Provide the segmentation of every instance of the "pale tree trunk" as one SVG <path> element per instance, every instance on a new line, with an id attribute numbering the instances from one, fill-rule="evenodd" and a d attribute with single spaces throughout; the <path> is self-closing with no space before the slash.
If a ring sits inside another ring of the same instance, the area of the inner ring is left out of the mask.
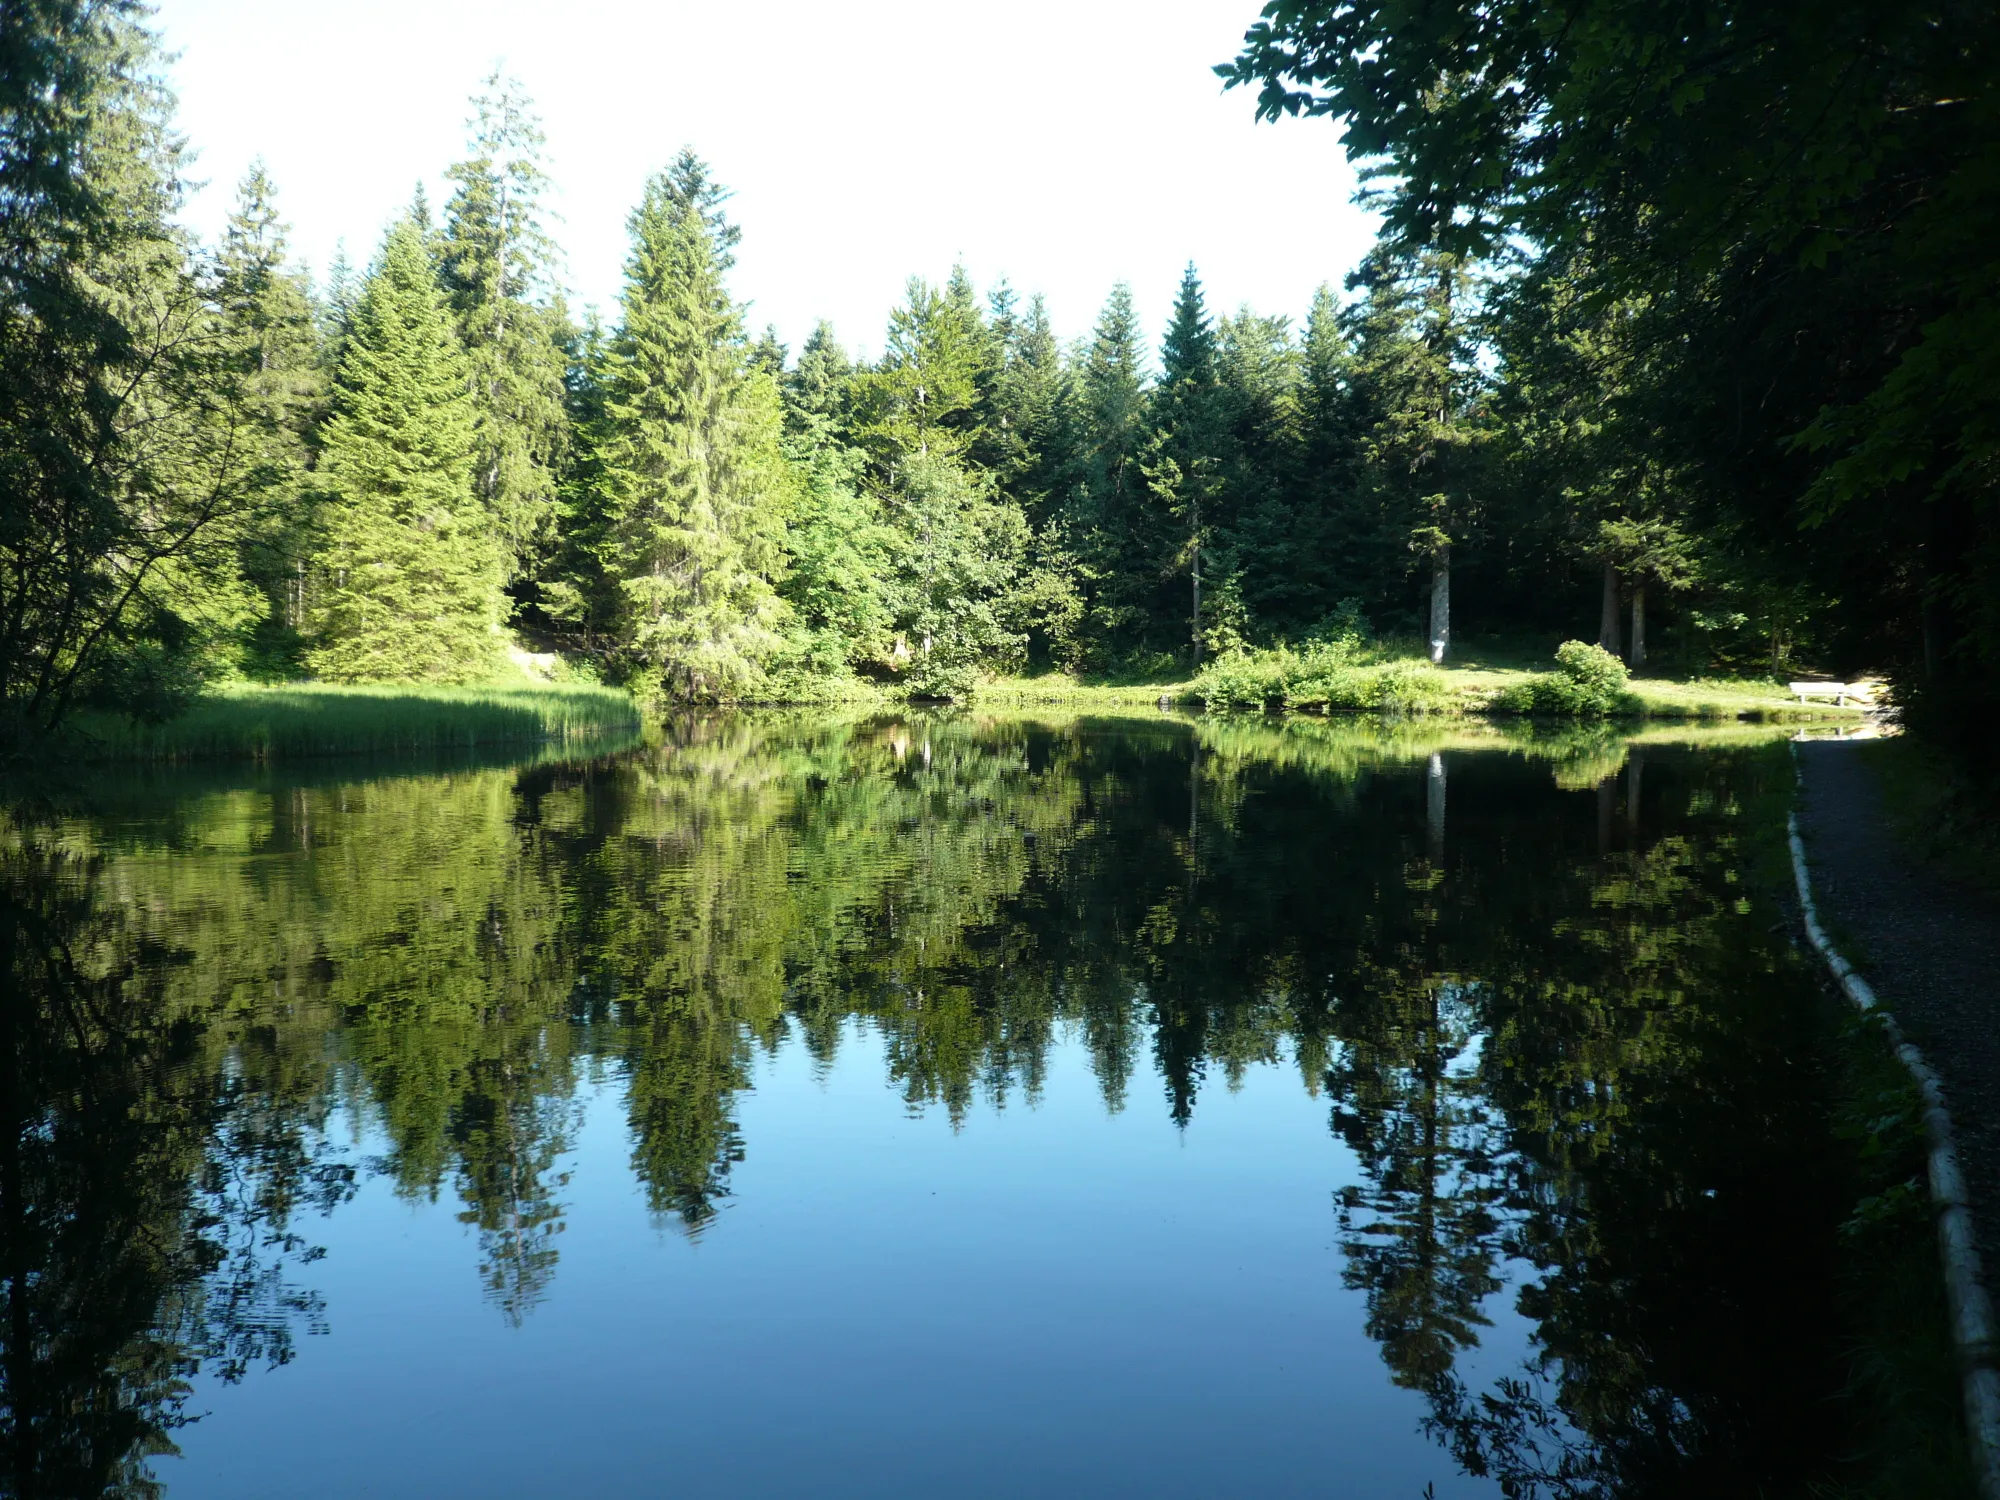
<path id="1" fill-rule="evenodd" d="M 1618 579 L 1614 565 L 1607 559 L 1603 565 L 1600 629 L 1598 645 L 1613 655 L 1621 655 Z"/>
<path id="2" fill-rule="evenodd" d="M 1645 588 L 1643 583 L 1638 583 L 1633 586 L 1631 604 L 1631 640 L 1628 664 L 1635 671 L 1644 666 L 1646 658 L 1645 621 Z"/>
<path id="3" fill-rule="evenodd" d="M 1447 772 L 1441 753 L 1433 752 L 1429 758 L 1427 773 L 1427 838 L 1429 861 L 1435 866 L 1442 865 L 1444 852 L 1447 790 Z"/>
<path id="4" fill-rule="evenodd" d="M 1430 659 L 1434 664 L 1442 664 L 1447 654 L 1450 634 L 1450 556 L 1448 547 L 1441 547 L 1432 554 L 1432 569 L 1429 637 Z"/>

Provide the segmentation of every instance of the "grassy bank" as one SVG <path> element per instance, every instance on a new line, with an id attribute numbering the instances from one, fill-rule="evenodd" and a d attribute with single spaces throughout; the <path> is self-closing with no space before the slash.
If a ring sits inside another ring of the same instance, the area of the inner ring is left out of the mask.
<path id="1" fill-rule="evenodd" d="M 106 713 L 80 714 L 72 726 L 72 749 L 86 759 L 160 761 L 215 759 L 271 760 L 325 755 L 433 752 L 504 743 L 553 742 L 580 745 L 613 745 L 637 741 L 641 727 L 639 711 L 625 692 L 591 685 L 519 685 L 478 687 L 285 685 L 244 685 L 213 689 L 182 715 L 159 725 L 143 725 Z"/>
<path id="2" fill-rule="evenodd" d="M 1183 699 L 1210 709 L 1320 713 L 1374 711 L 1414 714 L 1579 718 L 1621 718 L 1778 723 L 1860 722 L 1865 711 L 1824 702 L 1798 703 L 1780 681 L 1757 679 L 1630 677 L 1613 657 L 1567 644 L 1563 652 L 1583 651 L 1595 660 L 1533 664 L 1470 653 L 1455 665 L 1437 667 L 1420 655 L 1348 639 L 1240 653 L 1210 663 L 1193 681 L 1175 689 Z"/>

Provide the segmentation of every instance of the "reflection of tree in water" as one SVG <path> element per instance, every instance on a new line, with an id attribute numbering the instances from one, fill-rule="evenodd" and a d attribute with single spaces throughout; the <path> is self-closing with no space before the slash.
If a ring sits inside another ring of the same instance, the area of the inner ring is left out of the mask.
<path id="1" fill-rule="evenodd" d="M 253 1057 L 219 1055 L 204 1028 L 163 1005 L 158 978 L 185 957 L 128 926 L 123 911 L 101 904 L 97 867 L 26 843 L 0 854 L 0 965 L 8 998 L 0 1007 L 0 1390 L 0 1491 L 23 1496 L 157 1495 L 145 1461 L 174 1450 L 171 1433 L 188 1419 L 189 1378 L 205 1368 L 228 1380 L 290 1360 L 297 1328 L 318 1326 L 321 1306 L 287 1271 L 314 1254 L 288 1226 L 300 1208 L 328 1209 L 350 1191 L 350 1173 L 315 1148 L 317 1117 L 260 1088 Z"/>
<path id="2" fill-rule="evenodd" d="M 1120 1108 L 1149 1053 L 1165 1091 L 1164 1114 L 1185 1126 L 1197 1118 L 1202 1090 L 1281 1056 L 1330 1098 L 1336 1127 L 1363 1167 L 1341 1205 L 1347 1276 L 1397 1382 L 1425 1393 L 1434 1427 L 1470 1471 L 1495 1474 L 1519 1495 L 1688 1478 L 1692 1452 L 1782 1473 L 1803 1427 L 1773 1438 L 1722 1430 L 1718 1413 L 1770 1413 L 1745 1374 L 1706 1367 L 1676 1344 L 1675 1321 L 1704 1323 L 1686 1349 L 1730 1348 L 1789 1326 L 1747 1265 L 1782 1237 L 1732 1198 L 1733 1228 L 1702 1219 L 1725 1144 L 1754 1138 L 1739 1179 L 1771 1168 L 1812 1181 L 1810 1113 L 1750 1069 L 1781 1075 L 1797 975 L 1778 976 L 1758 919 L 1736 914 L 1726 764 L 1648 775 L 1643 795 L 1681 798 L 1672 820 L 1688 831 L 1632 849 L 1638 820 L 1598 818 L 1590 790 L 1560 800 L 1545 764 L 1471 775 L 1415 742 L 1382 774 L 1365 736 L 1322 725 L 1164 721 L 1108 732 L 969 720 L 853 721 L 727 718 L 674 724 L 656 753 L 581 765 L 227 794 L 175 806 L 155 833 L 78 825 L 108 845 L 106 886 L 144 923 L 105 928 L 94 949 L 149 977 L 160 1046 L 181 1035 L 209 1069 L 176 1105 L 188 1123 L 181 1181 L 220 1183 L 203 1152 L 256 1161 L 251 1180 L 312 1182 L 284 1140 L 336 1097 L 376 1124 L 387 1142 L 381 1166 L 401 1192 L 454 1193 L 479 1238 L 482 1280 L 502 1315 L 519 1322 L 556 1274 L 569 1151 L 583 1079 L 621 1085 L 632 1163 L 652 1209 L 694 1232 L 715 1221 L 747 1144 L 735 1123 L 758 1049 L 792 1035 L 825 1060 L 858 1028 L 880 1039 L 891 1084 L 914 1111 L 1034 1097 L 1064 1033 L 1082 1037 L 1108 1106 Z M 1532 1367 L 1475 1393 L 1462 1377 L 1505 1263 L 1535 1271 L 1517 1303 L 1538 1326 Z M 1612 752 L 1545 748 L 1577 785 L 1597 787 Z M 1664 1247 L 1720 1234 L 1727 1248 L 1680 1282 Z M 184 1316 L 168 1275 L 131 1305 L 142 1331 L 147 1296 L 165 1329 Z M 242 1303 L 203 1302 L 254 1331 L 256 1298 L 278 1296 L 244 1275 Z M 1746 1033 L 1741 996 L 1775 996 Z M 153 848 L 249 851 L 148 859 Z"/>
<path id="3" fill-rule="evenodd" d="M 1368 1333 L 1380 1343 L 1396 1383 L 1429 1392 L 1449 1375 L 1458 1351 L 1478 1344 L 1477 1329 L 1489 1322 L 1480 1307 L 1502 1285 L 1495 1268 L 1502 1257 L 1500 1206 L 1503 1196 L 1504 1124 L 1492 1117 L 1477 1072 L 1477 998 L 1449 980 L 1420 978 L 1367 994 L 1368 1031 L 1347 1040 L 1328 1076 L 1335 1130 L 1355 1153 L 1367 1181 L 1342 1190 L 1340 1209 L 1347 1284 L 1368 1291 Z"/>
<path id="4" fill-rule="evenodd" d="M 1686 786 L 1683 828 L 1705 804 L 1719 816 L 1702 832 L 1646 838 L 1635 806 L 1624 817 L 1627 847 L 1598 854 L 1595 827 L 1582 849 L 1543 851 L 1536 883 L 1497 881 L 1462 854 L 1429 905 L 1437 918 L 1412 970 L 1479 972 L 1477 985 L 1436 980 L 1360 987 L 1365 1003 L 1344 1008 L 1335 1125 L 1360 1156 L 1368 1183 L 1347 1198 L 1349 1280 L 1368 1290 L 1370 1325 L 1398 1379 L 1426 1392 L 1430 1428 L 1469 1473 L 1487 1475 L 1520 1500 L 1744 1493 L 1820 1470 L 1839 1448 L 1839 1392 L 1828 1384 L 1829 1243 L 1845 1208 L 1821 1086 L 1806 1059 L 1831 1020 L 1798 962 L 1735 889 L 1734 800 Z M 1536 1329 L 1526 1365 L 1477 1389 L 1456 1369 L 1502 1254 L 1531 1269 L 1516 1304 Z M 1518 845 L 1529 834 L 1516 822 L 1497 843 Z"/>

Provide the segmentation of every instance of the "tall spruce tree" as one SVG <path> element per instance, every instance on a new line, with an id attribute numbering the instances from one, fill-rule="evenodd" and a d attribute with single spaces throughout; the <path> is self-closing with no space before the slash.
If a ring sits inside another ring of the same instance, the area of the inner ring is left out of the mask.
<path id="1" fill-rule="evenodd" d="M 526 571 L 552 520 L 556 469 L 567 434 L 564 384 L 572 332 L 556 282 L 557 250 L 545 227 L 543 199 L 549 183 L 540 158 L 544 133 L 519 83 L 495 73 L 485 81 L 485 92 L 475 98 L 471 154 L 447 171 L 456 188 L 446 208 L 440 272 L 464 347 L 475 414 L 473 479 L 477 495 L 512 550 L 516 572 Z"/>
<path id="2" fill-rule="evenodd" d="M 465 681 L 484 675 L 496 663 L 503 612 L 504 544 L 486 518 L 472 490 L 474 414 L 463 359 L 420 224 L 412 214 L 393 224 L 357 305 L 324 433 L 319 475 L 325 513 L 311 620 L 318 640 L 307 660 L 315 674 L 333 681 Z"/>
<path id="3" fill-rule="evenodd" d="M 1265 632 L 1294 630 L 1312 623 L 1311 560 L 1298 554 L 1306 539 L 1298 533 L 1291 483 L 1298 438 L 1301 357 L 1284 316 L 1260 316 L 1246 307 L 1218 324 L 1217 379 L 1226 439 L 1220 457 L 1227 507 L 1214 520 L 1215 565 L 1211 587 L 1213 629 L 1242 639 L 1255 627 Z"/>
<path id="4" fill-rule="evenodd" d="M 1152 431 L 1141 461 L 1152 503 L 1148 519 L 1160 578 L 1185 577 L 1187 606 L 1184 614 L 1162 601 L 1162 626 L 1178 612 L 1185 623 L 1181 631 L 1165 630 L 1167 640 L 1178 633 L 1198 666 L 1204 653 L 1203 566 L 1221 501 L 1230 451 L 1226 403 L 1217 372 L 1217 334 L 1193 263 L 1185 270 L 1162 346 L 1160 383 L 1152 404 Z"/>
<path id="5" fill-rule="evenodd" d="M 1078 525 L 1078 545 L 1087 576 L 1087 610 L 1097 655 L 1106 660 L 1136 645 L 1150 606 L 1149 563 L 1143 546 L 1145 495 L 1138 459 L 1147 423 L 1146 356 L 1129 285 L 1121 281 L 1112 288 L 1088 342 L 1076 360 L 1074 434 L 1077 476 L 1070 494 Z"/>
<path id="6" fill-rule="evenodd" d="M 1001 350 L 1001 361 L 990 402 L 993 469 L 1003 488 L 1038 526 L 1058 519 L 1055 508 L 1074 472 L 1071 384 L 1043 297 L 1033 296 L 1025 313 L 1019 315 L 995 293 L 992 325 Z"/>
<path id="7" fill-rule="evenodd" d="M 1475 521 L 1472 455 L 1479 439 L 1474 410 L 1476 387 L 1461 310 L 1463 273 L 1456 260 L 1429 252 L 1412 255 L 1385 244 L 1377 246 L 1349 280 L 1366 294 L 1347 316 L 1355 341 L 1353 376 L 1370 497 L 1365 505 L 1378 529 L 1377 544 L 1401 544 L 1427 578 L 1425 624 L 1432 660 L 1444 661 L 1451 639 L 1450 587 L 1454 554 L 1470 540 Z"/>
<path id="8" fill-rule="evenodd" d="M 243 573 L 262 591 L 268 602 L 249 666 L 283 674 L 296 669 L 305 620 L 313 519 L 307 472 L 314 430 L 321 416 L 326 383 L 309 286 L 304 274 L 287 261 L 287 228 L 278 215 L 274 185 L 261 161 L 254 164 L 239 185 L 237 205 L 226 226 L 217 266 L 217 296 L 224 338 L 257 424 L 247 433 L 257 444 L 255 481 L 263 497 L 261 522 L 245 536 Z"/>
<path id="9" fill-rule="evenodd" d="M 733 698 L 754 689 L 764 663 L 776 652 L 782 608 L 774 588 L 791 483 L 781 451 L 782 413 L 777 385 L 768 372 L 752 368 L 738 313 L 724 281 L 736 235 L 720 214 L 724 194 L 692 151 L 683 151 L 670 170 L 651 179 L 633 216 L 621 321 L 604 366 L 602 419 L 593 440 L 606 527 L 607 569 L 617 584 L 619 649 L 640 673 L 679 699 Z"/>
<path id="10" fill-rule="evenodd" d="M 990 339 L 961 268 L 954 271 L 954 282 L 941 289 L 917 276 L 908 281 L 905 301 L 891 312 L 882 360 L 856 382 L 858 438 L 888 479 L 907 458 L 935 456 L 954 460 L 967 455 L 983 434 L 991 376 Z"/>

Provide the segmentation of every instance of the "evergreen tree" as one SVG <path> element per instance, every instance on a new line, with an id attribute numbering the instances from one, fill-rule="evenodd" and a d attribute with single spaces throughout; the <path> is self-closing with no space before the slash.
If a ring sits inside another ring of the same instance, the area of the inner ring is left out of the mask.
<path id="1" fill-rule="evenodd" d="M 474 411 L 474 490 L 511 549 L 517 571 L 525 567 L 545 536 L 553 511 L 556 468 L 568 433 L 564 407 L 565 347 L 573 335 L 555 281 L 557 251 L 544 226 L 547 177 L 541 163 L 542 129 L 518 83 L 495 72 L 476 99 L 470 155 L 447 172 L 456 187 L 446 209 L 440 273 L 466 354 Z"/>
<path id="2" fill-rule="evenodd" d="M 0 739 L 52 729 L 79 703 L 97 701 L 138 717 L 164 716 L 182 705 L 209 672 L 228 671 L 257 603 L 238 572 L 243 536 L 264 501 L 260 401 L 241 373 L 216 308 L 214 272 L 178 227 L 185 153 L 138 4 L 56 2 L 0 11 L 0 255 L 0 613 Z"/>
<path id="3" fill-rule="evenodd" d="M 315 317 L 319 332 L 320 363 L 324 378 L 330 383 L 344 349 L 345 341 L 352 328 L 359 284 L 348 256 L 344 239 L 336 242 L 334 257 L 328 268 L 325 285 L 315 304 Z"/>
<path id="4" fill-rule="evenodd" d="M 1032 297 L 1025 315 L 1018 316 L 995 293 L 993 327 L 1003 355 L 990 403 L 993 470 L 1003 489 L 1038 523 L 1055 520 L 1054 508 L 1075 471 L 1070 382 L 1043 297 Z"/>
<path id="5" fill-rule="evenodd" d="M 1427 576 L 1427 630 L 1432 660 L 1443 661 L 1450 641 L 1449 592 L 1454 551 L 1469 542 L 1475 521 L 1471 458 L 1478 439 L 1473 403 L 1475 388 L 1460 310 L 1463 274 L 1454 260 L 1436 255 L 1407 256 L 1388 246 L 1377 246 L 1350 281 L 1366 295 L 1347 315 L 1355 347 L 1353 378 L 1367 493 L 1358 506 L 1385 584 L 1398 575 L 1388 559 L 1399 545 Z M 1393 587 L 1381 607 L 1397 613 Z"/>
<path id="6" fill-rule="evenodd" d="M 781 606 L 774 590 L 791 481 L 780 449 L 783 416 L 776 381 L 750 366 L 737 310 L 723 282 L 735 233 L 719 216 L 723 194 L 697 157 L 685 150 L 669 171 L 652 179 L 629 223 L 634 246 L 627 264 L 621 324 L 603 368 L 603 419 L 594 438 L 607 529 L 608 567 L 618 587 L 617 639 L 626 658 L 675 697 L 699 700 L 739 696 L 755 687 L 762 665 L 777 649 Z"/>
<path id="7" fill-rule="evenodd" d="M 990 371 L 988 334 L 960 270 L 954 270 L 960 284 L 940 290 L 918 276 L 908 281 L 905 301 L 891 313 L 882 361 L 856 381 L 858 439 L 888 478 L 907 457 L 936 456 L 953 459 L 966 455 L 981 435 Z"/>
<path id="8" fill-rule="evenodd" d="M 1144 483 L 1137 463 L 1147 424 L 1146 358 L 1128 284 L 1114 285 L 1076 367 L 1073 430 L 1076 476 L 1071 489 L 1088 598 L 1087 608 L 1098 653 L 1106 658 L 1137 644 L 1152 603 Z"/>
<path id="9" fill-rule="evenodd" d="M 1246 308 L 1219 323 L 1216 365 L 1222 419 L 1227 426 L 1221 459 L 1226 509 L 1215 517 L 1215 564 L 1211 595 L 1212 630 L 1243 638 L 1255 624 L 1265 631 L 1298 628 L 1313 622 L 1310 539 L 1299 534 L 1291 484 L 1299 432 L 1301 353 L 1292 340 L 1287 318 L 1257 315 Z"/>
<path id="10" fill-rule="evenodd" d="M 307 473 L 310 441 L 320 416 L 325 384 L 314 310 L 306 277 L 287 262 L 286 227 L 278 217 L 274 187 L 261 161 L 254 164 L 239 186 L 237 205 L 227 224 L 217 266 L 217 296 L 224 337 L 256 422 L 256 484 L 262 497 L 263 522 L 246 537 L 242 568 L 268 600 L 253 665 L 282 673 L 295 669 L 307 605 L 308 564 L 312 548 L 312 515 Z"/>
<path id="11" fill-rule="evenodd" d="M 1174 610 L 1166 597 L 1158 601 L 1155 623 L 1162 640 L 1187 640 L 1194 663 L 1199 666 L 1207 640 L 1202 595 L 1204 557 L 1216 525 L 1230 451 L 1226 402 L 1217 375 L 1217 334 L 1193 263 L 1185 270 L 1162 346 L 1161 379 L 1152 404 L 1152 430 L 1141 462 L 1151 499 L 1148 532 L 1155 565 L 1161 578 L 1186 577 L 1188 590 L 1186 613 Z M 1177 633 L 1169 623 L 1177 612 L 1185 624 Z"/>
<path id="12" fill-rule="evenodd" d="M 1370 590 L 1369 564 L 1356 538 L 1357 434 L 1352 382 L 1353 356 L 1336 296 L 1324 282 L 1315 291 L 1300 352 L 1296 440 L 1289 483 L 1296 597 L 1295 619 L 1314 625 L 1346 600 L 1360 600 Z"/>
<path id="13" fill-rule="evenodd" d="M 463 681 L 480 677 L 494 666 L 503 611 L 504 543 L 485 519 L 472 489 L 473 412 L 463 359 L 418 221 L 410 215 L 393 224 L 357 306 L 324 434 L 319 476 L 325 510 L 313 619 L 318 641 L 308 660 L 316 674 L 334 681 L 404 680 Z"/>
<path id="14" fill-rule="evenodd" d="M 798 434 L 814 433 L 846 440 L 853 403 L 854 364 L 829 322 L 820 319 L 802 348 L 796 365 L 784 378 L 788 429 Z"/>

